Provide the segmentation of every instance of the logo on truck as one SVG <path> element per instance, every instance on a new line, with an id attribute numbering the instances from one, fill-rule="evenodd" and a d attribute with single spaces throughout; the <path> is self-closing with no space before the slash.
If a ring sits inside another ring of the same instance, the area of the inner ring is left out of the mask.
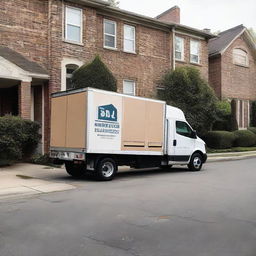
<path id="1" fill-rule="evenodd" d="M 105 139 L 114 139 L 117 137 L 116 136 L 120 134 L 120 123 L 119 125 L 117 114 L 118 116 L 117 109 L 114 105 L 110 104 L 108 105 L 98 106 L 97 109 L 97 116 L 94 125 L 94 132 L 99 136 Z"/>
<path id="2" fill-rule="evenodd" d="M 117 120 L 117 109 L 111 104 L 107 105 L 101 106 L 98 107 L 98 120 L 111 121 L 112 121 L 116 122 Z"/>

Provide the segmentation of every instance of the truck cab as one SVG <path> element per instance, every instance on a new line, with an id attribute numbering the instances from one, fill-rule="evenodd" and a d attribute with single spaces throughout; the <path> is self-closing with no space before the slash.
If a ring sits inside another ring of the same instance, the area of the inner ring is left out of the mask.
<path id="1" fill-rule="evenodd" d="M 167 140 L 166 149 L 166 153 L 168 156 L 168 165 L 189 165 L 189 168 L 194 171 L 201 169 L 202 165 L 207 159 L 205 144 L 203 140 L 198 137 L 196 133 L 189 124 L 186 120 L 184 114 L 180 109 L 166 105 L 166 136 Z"/>

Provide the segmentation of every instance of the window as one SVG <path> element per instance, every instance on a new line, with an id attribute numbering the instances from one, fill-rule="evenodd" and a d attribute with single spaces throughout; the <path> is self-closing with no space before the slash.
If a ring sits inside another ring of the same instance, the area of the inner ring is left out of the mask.
<path id="1" fill-rule="evenodd" d="M 184 39 L 180 37 L 175 37 L 175 59 L 178 60 L 184 60 Z"/>
<path id="2" fill-rule="evenodd" d="M 69 64 L 67 65 L 66 66 L 66 90 L 72 89 L 73 87 L 71 77 L 72 79 L 72 76 L 73 72 L 80 66 L 73 64 Z"/>
<path id="3" fill-rule="evenodd" d="M 180 121 L 176 121 L 176 133 L 183 136 L 187 137 L 194 138 L 194 133 L 190 127 L 189 127 L 187 123 Z"/>
<path id="4" fill-rule="evenodd" d="M 82 10 L 80 9 L 68 7 L 66 7 L 65 20 L 65 40 L 72 41 L 72 42 L 81 43 L 82 41 Z"/>
<path id="5" fill-rule="evenodd" d="M 135 28 L 134 26 L 124 25 L 124 51 L 129 52 L 135 53 Z"/>
<path id="6" fill-rule="evenodd" d="M 237 49 L 239 48 L 233 50 L 233 60 L 234 64 L 245 66 L 249 66 L 248 57 L 248 56 L 247 52 L 241 49 Z"/>
<path id="7" fill-rule="evenodd" d="M 200 61 L 199 55 L 200 49 L 200 42 L 195 40 L 191 40 L 190 43 L 190 62 L 195 63 L 197 63 L 197 65 Z"/>
<path id="8" fill-rule="evenodd" d="M 124 80 L 123 83 L 123 93 L 129 95 L 135 95 L 135 82 L 131 80 Z"/>
<path id="9" fill-rule="evenodd" d="M 116 48 L 116 22 L 108 20 L 104 20 L 104 47 L 109 48 L 117 49 Z"/>

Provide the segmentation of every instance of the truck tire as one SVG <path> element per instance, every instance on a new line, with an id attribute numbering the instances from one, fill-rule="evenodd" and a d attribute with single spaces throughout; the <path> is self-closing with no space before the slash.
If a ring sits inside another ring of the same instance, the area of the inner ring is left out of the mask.
<path id="1" fill-rule="evenodd" d="M 190 164 L 189 162 L 188 167 L 190 171 L 200 171 L 202 167 L 203 163 L 203 159 L 201 154 L 197 153 L 196 153 L 192 155 L 190 160 Z"/>
<path id="2" fill-rule="evenodd" d="M 103 181 L 109 181 L 113 179 L 116 174 L 117 170 L 117 166 L 115 162 L 112 158 L 103 158 L 99 160 L 96 167 L 96 171 L 97 179 Z"/>
<path id="3" fill-rule="evenodd" d="M 85 173 L 85 168 L 83 164 L 74 164 L 76 163 L 69 161 L 71 162 L 65 162 L 65 167 L 68 174 L 73 177 L 77 178 L 82 177 Z"/>

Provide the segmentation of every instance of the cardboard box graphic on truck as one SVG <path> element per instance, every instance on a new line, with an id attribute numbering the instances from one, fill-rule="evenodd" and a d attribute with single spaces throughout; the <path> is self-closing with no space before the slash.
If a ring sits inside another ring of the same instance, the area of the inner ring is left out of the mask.
<path id="1" fill-rule="evenodd" d="M 130 166 L 135 168 L 156 167 L 170 167 L 175 164 L 186 165 L 193 171 L 200 170 L 207 158 L 205 148 L 205 144 L 196 134 L 187 122 L 183 113 L 180 109 L 169 106 L 163 101 L 156 100 L 132 96 L 90 88 L 61 92 L 52 94 L 51 123 L 51 130 L 50 151 L 51 157 L 57 159 L 65 164 L 67 172 L 73 176 L 78 176 L 83 175 L 86 171 L 95 172 L 99 179 L 106 180 L 111 180 L 115 175 L 119 166 L 124 165 Z"/>

